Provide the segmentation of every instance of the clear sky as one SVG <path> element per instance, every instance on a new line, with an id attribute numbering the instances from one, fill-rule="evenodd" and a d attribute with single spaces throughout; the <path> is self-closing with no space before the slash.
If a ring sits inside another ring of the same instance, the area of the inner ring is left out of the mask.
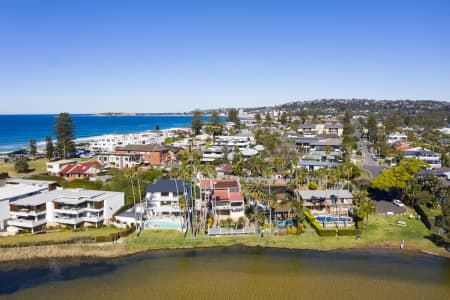
<path id="1" fill-rule="evenodd" d="M 66 0 L 44 1 L 0 0 L 0 113 L 56 113 L 64 110 L 74 113 L 107 112 L 178 112 L 201 108 L 234 107 L 270 105 L 299 100 L 323 98 L 419 99 L 450 100 L 450 1 L 346 0 L 272 1 L 256 0 L 160 1 Z"/>

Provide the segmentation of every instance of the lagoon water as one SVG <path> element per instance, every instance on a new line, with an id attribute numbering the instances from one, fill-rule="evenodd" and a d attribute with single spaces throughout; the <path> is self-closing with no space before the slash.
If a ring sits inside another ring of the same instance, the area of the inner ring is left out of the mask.
<path id="1" fill-rule="evenodd" d="M 77 138 L 80 139 L 111 133 L 129 133 L 150 130 L 154 130 L 156 125 L 159 125 L 161 129 L 184 127 L 189 127 L 192 117 L 190 116 L 100 116 L 81 114 L 73 114 L 72 118 L 75 124 L 75 133 Z M 30 139 L 34 139 L 42 143 L 47 135 L 53 136 L 53 127 L 56 115 L 0 115 L 0 152 L 3 152 L 20 149 L 22 147 L 27 147 Z"/>
<path id="2" fill-rule="evenodd" d="M 159 251 L 145 253 L 123 258 L 104 260 L 69 259 L 0 264 L 0 299 L 203 299 L 418 299 L 450 299 L 450 259 L 383 250 L 373 250 L 325 252 L 235 247 L 210 249 Z"/>

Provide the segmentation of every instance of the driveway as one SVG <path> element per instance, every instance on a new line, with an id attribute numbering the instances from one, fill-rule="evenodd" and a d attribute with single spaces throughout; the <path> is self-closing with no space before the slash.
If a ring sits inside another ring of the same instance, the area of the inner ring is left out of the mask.
<path id="1" fill-rule="evenodd" d="M 382 214 L 386 214 L 389 212 L 394 214 L 397 215 L 406 213 L 406 208 L 404 207 L 400 207 L 396 205 L 389 201 L 383 200 L 377 200 L 379 201 L 375 201 L 377 209 L 377 213 Z"/>

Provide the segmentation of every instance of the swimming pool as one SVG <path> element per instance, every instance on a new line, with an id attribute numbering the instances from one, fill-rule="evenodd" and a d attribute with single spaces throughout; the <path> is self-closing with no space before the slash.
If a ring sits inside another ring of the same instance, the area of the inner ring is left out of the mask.
<path id="1" fill-rule="evenodd" d="M 321 222 L 339 222 L 337 221 L 346 222 L 352 222 L 352 219 L 349 217 L 340 217 L 322 216 L 319 216 L 315 217 L 316 221 Z"/>
<path id="2" fill-rule="evenodd" d="M 144 227 L 146 228 L 150 228 L 157 229 L 155 228 L 164 229 L 172 229 L 181 230 L 181 226 L 180 221 L 162 220 L 148 220 L 150 221 L 146 221 Z"/>

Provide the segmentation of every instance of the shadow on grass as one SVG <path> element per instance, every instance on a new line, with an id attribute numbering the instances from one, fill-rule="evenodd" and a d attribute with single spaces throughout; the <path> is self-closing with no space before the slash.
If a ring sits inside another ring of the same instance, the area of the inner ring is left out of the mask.
<path id="1" fill-rule="evenodd" d="M 448 242 L 445 241 L 443 237 L 437 234 L 433 233 L 434 234 L 424 236 L 424 238 L 425 238 L 433 242 L 436 246 L 440 247 L 444 247 L 447 248 L 450 246 Z"/>

